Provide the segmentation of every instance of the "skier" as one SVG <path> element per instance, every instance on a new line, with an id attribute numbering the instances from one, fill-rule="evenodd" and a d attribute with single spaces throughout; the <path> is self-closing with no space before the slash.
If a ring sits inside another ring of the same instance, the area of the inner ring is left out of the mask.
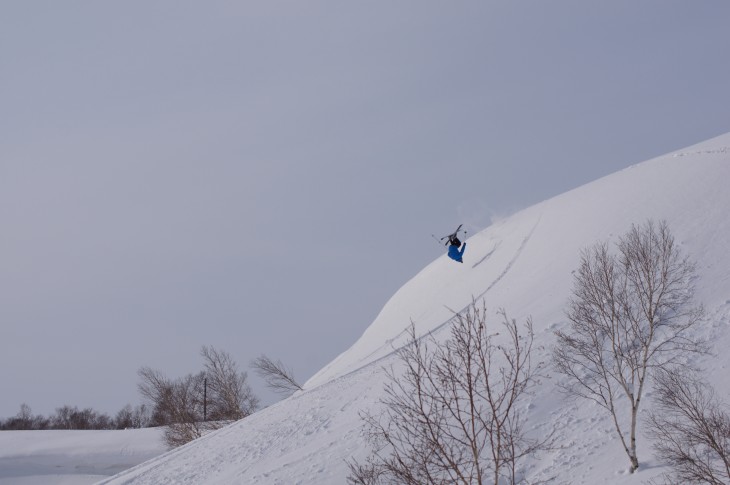
<path id="1" fill-rule="evenodd" d="M 449 241 L 448 256 L 452 259 L 460 263 L 463 263 L 463 255 L 466 248 L 466 244 L 464 241 L 463 245 L 455 234 L 449 237 Z"/>

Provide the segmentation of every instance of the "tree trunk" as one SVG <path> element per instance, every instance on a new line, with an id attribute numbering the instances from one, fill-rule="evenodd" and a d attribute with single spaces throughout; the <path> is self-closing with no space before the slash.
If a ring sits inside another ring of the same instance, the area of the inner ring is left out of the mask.
<path id="1" fill-rule="evenodd" d="M 638 469 L 639 465 L 636 449 L 636 428 L 637 422 L 638 404 L 638 400 L 636 405 L 632 406 L 632 416 L 630 436 L 630 451 L 629 456 L 631 464 L 630 472 L 633 473 Z"/>

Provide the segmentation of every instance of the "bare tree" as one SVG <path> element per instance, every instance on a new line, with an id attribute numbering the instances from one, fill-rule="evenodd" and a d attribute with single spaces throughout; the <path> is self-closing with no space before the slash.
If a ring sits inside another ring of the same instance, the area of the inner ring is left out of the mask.
<path id="1" fill-rule="evenodd" d="M 200 437 L 209 429 L 203 419 L 204 373 L 193 374 L 174 380 L 170 380 L 158 371 L 145 367 L 139 370 L 138 374 L 142 380 L 138 386 L 140 393 L 154 405 L 158 421 L 165 426 L 164 437 L 167 444 L 171 447 L 179 446 Z"/>
<path id="2" fill-rule="evenodd" d="M 133 428 L 133 409 L 131 404 L 126 404 L 116 415 L 115 419 L 116 429 L 124 429 Z"/>
<path id="3" fill-rule="evenodd" d="M 138 428 L 145 428 L 149 426 L 151 421 L 151 413 L 149 407 L 143 403 L 133 408 L 131 404 L 128 404 L 121 409 L 116 415 L 114 421 L 117 429 Z"/>
<path id="4" fill-rule="evenodd" d="M 26 403 L 21 404 L 19 413 L 17 414 L 17 418 L 20 422 L 21 428 L 27 430 L 32 429 L 33 425 L 33 416 L 31 407 Z"/>
<path id="5" fill-rule="evenodd" d="M 55 429 L 60 429 L 69 430 L 74 429 L 74 425 L 73 414 L 79 410 L 75 407 L 73 409 L 70 405 L 65 405 L 56 409 L 55 414 L 52 418 L 52 427 Z"/>
<path id="6" fill-rule="evenodd" d="M 151 421 L 152 417 L 150 408 L 146 404 L 142 403 L 135 407 L 132 416 L 132 424 L 131 422 L 133 428 L 145 428 L 151 426 Z"/>
<path id="7" fill-rule="evenodd" d="M 387 483 L 424 484 L 454 484 L 519 483 L 518 464 L 523 457 L 548 448 L 552 441 L 554 432 L 539 439 L 528 437 L 525 428 L 525 416 L 520 412 L 519 403 L 537 382 L 542 363 L 534 365 L 531 358 L 533 339 L 532 323 L 528 320 L 523 331 L 502 312 L 504 336 L 488 332 L 486 324 L 486 308 L 475 303 L 457 317 L 449 340 L 442 344 L 431 338 L 416 338 L 414 325 L 410 330 L 410 342 L 398 352 L 405 369 L 403 375 L 390 370 L 381 415 L 364 415 L 366 435 L 374 450 L 364 464 L 350 463 L 349 483 L 364 485 Z"/>
<path id="8" fill-rule="evenodd" d="M 219 427 L 207 424 L 203 418 L 204 372 L 189 375 L 175 381 L 172 392 L 169 396 L 172 414 L 172 421 L 165 429 L 165 441 L 172 447 L 179 446 L 200 437 L 209 431 Z"/>
<path id="9" fill-rule="evenodd" d="M 51 424 L 51 420 L 43 415 L 38 414 L 33 418 L 32 427 L 31 429 L 38 430 L 44 430 L 49 428 Z"/>
<path id="10" fill-rule="evenodd" d="M 16 416 L 8 419 L 4 421 L 0 419 L 0 430 L 28 430 L 33 429 L 34 423 L 34 419 L 31 408 L 26 402 L 20 405 L 20 409 Z"/>
<path id="11" fill-rule="evenodd" d="M 302 386 L 294 379 L 292 370 L 286 367 L 280 360 L 274 361 L 266 355 L 261 355 L 251 363 L 251 367 L 253 367 L 256 373 L 266 382 L 268 387 L 279 394 L 288 395 L 299 390 L 302 390 Z"/>
<path id="12" fill-rule="evenodd" d="M 657 458 L 669 464 L 671 471 L 663 476 L 664 484 L 699 484 L 726 485 L 730 483 L 730 416 L 726 407 L 715 398 L 713 389 L 693 372 L 685 369 L 675 368 L 670 370 L 663 370 L 655 375 L 657 393 L 654 409 L 649 415 L 648 424 L 649 435 L 654 439 L 653 447 Z"/>
<path id="13" fill-rule="evenodd" d="M 239 371 L 236 363 L 228 353 L 205 346 L 201 350 L 201 355 L 204 359 L 205 365 L 205 376 L 208 381 L 208 395 L 210 400 L 208 418 L 212 420 L 237 420 L 252 414 L 258 407 L 258 400 L 247 382 L 247 374 Z"/>
<path id="14" fill-rule="evenodd" d="M 146 367 L 141 367 L 138 372 L 141 381 L 138 385 L 138 389 L 143 398 L 149 401 L 154 408 L 152 421 L 154 426 L 162 426 L 167 425 L 173 421 L 172 397 L 174 382 L 164 375 L 159 371 Z"/>
<path id="15" fill-rule="evenodd" d="M 656 226 L 651 220 L 640 226 L 635 226 L 617 242 L 618 254 L 612 254 L 605 242 L 583 251 L 567 313 L 571 325 L 567 332 L 558 331 L 554 360 L 557 370 L 570 378 L 562 386 L 568 393 L 594 401 L 609 413 L 630 463 L 631 473 L 639 467 L 636 446 L 637 415 L 647 377 L 652 369 L 668 367 L 688 352 L 704 351 L 702 344 L 692 339 L 688 330 L 698 323 L 703 314 L 702 308 L 692 304 L 694 289 L 694 265 L 680 253 L 665 221 Z M 622 422 L 618 409 L 620 396 L 627 397 L 630 423 Z"/>
<path id="16" fill-rule="evenodd" d="M 248 383 L 246 373 L 238 372 L 237 365 L 230 355 L 223 351 L 203 346 L 201 352 L 204 362 L 205 370 L 197 374 L 191 374 L 175 380 L 171 380 L 158 371 L 145 367 L 141 368 L 138 373 L 141 379 L 138 388 L 143 397 L 150 401 L 154 408 L 152 420 L 159 425 L 165 425 L 165 441 L 172 447 L 179 446 L 199 437 L 211 430 L 219 428 L 229 421 L 243 418 L 254 412 L 259 404 Z"/>

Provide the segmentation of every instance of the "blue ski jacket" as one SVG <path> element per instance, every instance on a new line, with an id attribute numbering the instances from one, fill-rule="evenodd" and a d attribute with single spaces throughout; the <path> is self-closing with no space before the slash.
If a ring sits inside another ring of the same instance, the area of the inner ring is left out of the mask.
<path id="1" fill-rule="evenodd" d="M 462 257 L 466 248 L 466 243 L 463 243 L 460 250 L 457 245 L 450 245 L 448 251 L 448 256 L 452 259 L 458 262 L 463 263 Z"/>

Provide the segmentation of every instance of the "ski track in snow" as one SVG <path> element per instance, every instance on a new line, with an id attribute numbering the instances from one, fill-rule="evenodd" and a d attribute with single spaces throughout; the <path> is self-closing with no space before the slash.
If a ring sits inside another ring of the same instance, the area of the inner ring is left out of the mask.
<path id="1" fill-rule="evenodd" d="M 496 285 L 500 281 L 504 278 L 518 259 L 527 244 L 532 237 L 536 229 L 540 222 L 542 216 L 540 216 L 533 226 L 531 230 L 523 240 L 512 259 L 508 263 L 504 270 L 502 272 L 482 293 L 478 295 L 475 299 L 480 299 Z M 463 312 L 468 306 L 461 310 Z"/>
<path id="2" fill-rule="evenodd" d="M 502 242 L 501 240 L 496 243 L 495 244 L 493 248 L 481 259 L 479 261 L 472 265 L 472 269 L 476 268 L 479 265 L 488 259 L 498 248 L 501 244 Z"/>
<path id="3" fill-rule="evenodd" d="M 393 337 L 385 341 L 385 343 L 361 359 L 360 362 L 366 361 L 365 363 L 360 366 L 345 373 L 326 383 L 321 384 L 313 389 L 326 385 L 332 382 L 340 380 L 355 374 L 364 369 L 372 365 L 376 365 L 394 355 L 409 343 L 406 343 L 397 347 L 393 346 L 392 343 L 408 332 L 408 326 Z M 484 291 L 474 298 L 474 300 L 480 299 L 485 295 L 507 275 L 520 256 L 529 241 L 532 237 L 541 219 L 541 215 L 533 226 L 530 231 L 523 239 L 519 247 L 502 272 L 488 286 Z M 455 321 L 458 316 L 470 307 L 470 303 L 457 312 L 453 310 L 449 309 L 454 315 L 425 333 L 417 337 L 418 341 L 428 336 L 435 335 Z M 386 354 L 372 361 L 367 361 L 370 357 L 376 354 L 388 345 L 392 345 L 392 350 Z M 496 250 L 496 247 L 486 255 L 489 256 Z"/>

